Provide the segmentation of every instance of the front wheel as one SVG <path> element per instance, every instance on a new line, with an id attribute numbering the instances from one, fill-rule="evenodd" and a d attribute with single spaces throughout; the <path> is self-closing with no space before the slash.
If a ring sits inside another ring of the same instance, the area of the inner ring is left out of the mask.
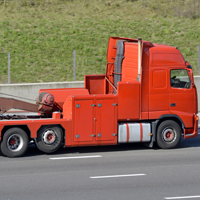
<path id="1" fill-rule="evenodd" d="M 35 140 L 37 148 L 40 150 L 45 153 L 52 153 L 59 149 L 63 141 L 63 134 L 62 129 L 58 126 L 50 126 L 46 125 L 48 126 L 42 126 L 39 130 L 37 135 L 37 139 Z"/>
<path id="2" fill-rule="evenodd" d="M 157 130 L 157 143 L 160 148 L 165 149 L 175 148 L 179 143 L 181 139 L 181 129 L 179 125 L 174 121 L 170 120 L 166 120 L 168 121 L 163 121 L 159 126 Z"/>
<path id="3" fill-rule="evenodd" d="M 25 154 L 28 148 L 29 140 L 29 139 L 25 131 L 20 128 L 15 127 L 7 130 L 3 136 L 3 138 L 1 144 L 1 150 L 2 154 L 8 157 L 17 157 L 21 156 Z"/>

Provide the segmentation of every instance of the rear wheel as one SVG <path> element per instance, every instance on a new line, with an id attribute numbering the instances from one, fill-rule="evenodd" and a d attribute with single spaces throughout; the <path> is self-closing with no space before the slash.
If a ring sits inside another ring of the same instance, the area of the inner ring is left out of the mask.
<path id="1" fill-rule="evenodd" d="M 43 126 L 39 129 L 36 141 L 36 145 L 38 148 L 40 150 L 46 153 L 52 153 L 59 149 L 60 145 L 61 146 L 63 139 L 63 134 L 62 129 L 58 126 Z"/>
<path id="2" fill-rule="evenodd" d="M 2 154 L 8 157 L 17 157 L 21 156 L 25 154 L 27 150 L 29 142 L 29 139 L 25 131 L 20 128 L 14 127 L 16 128 L 11 128 L 7 130 L 3 136 L 3 139 L 1 143 L 1 148 Z"/>
<path id="3" fill-rule="evenodd" d="M 159 126 L 157 130 L 157 143 L 160 148 L 165 149 L 175 148 L 179 143 L 181 139 L 181 129 L 179 125 L 174 121 L 170 120 L 166 120 L 168 121 L 163 121 Z"/>

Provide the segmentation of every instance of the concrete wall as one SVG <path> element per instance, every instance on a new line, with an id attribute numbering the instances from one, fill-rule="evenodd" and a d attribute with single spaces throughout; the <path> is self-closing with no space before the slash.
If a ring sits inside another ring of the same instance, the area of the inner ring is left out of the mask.
<path id="1" fill-rule="evenodd" d="M 59 88 L 67 88 L 84 87 L 84 82 L 82 81 L 78 81 L 74 82 L 57 82 L 39 83 L 35 83 L 17 84 L 0 84 L 0 97 L 4 97 L 13 98 L 25 101 L 32 103 L 34 103 L 36 98 L 39 94 L 39 89 Z M 9 94 L 7 95 L 4 94 Z M 16 98 L 19 97 L 21 98 Z"/>
<path id="2" fill-rule="evenodd" d="M 57 82 L 41 83 L 37 83 L 17 84 L 0 84 L 0 97 L 5 97 L 4 93 L 5 94 L 13 95 L 9 97 L 11 98 L 14 98 L 26 101 L 32 103 L 34 103 L 34 101 L 38 95 L 39 93 L 39 89 L 59 88 L 67 88 L 84 87 L 84 82 L 82 81 L 78 81 L 74 82 Z M 200 112 L 200 76 L 195 76 L 194 79 L 194 81 L 197 87 L 198 99 L 198 107 Z M 22 97 L 20 98 L 15 98 L 17 97 Z M 10 96 L 5 96 L 8 97 Z"/>

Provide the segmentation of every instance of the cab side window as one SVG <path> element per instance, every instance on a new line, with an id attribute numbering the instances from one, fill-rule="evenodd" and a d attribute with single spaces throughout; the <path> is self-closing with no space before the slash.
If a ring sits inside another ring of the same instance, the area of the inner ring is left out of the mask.
<path id="1" fill-rule="evenodd" d="M 187 70 L 183 69 L 173 69 L 175 70 L 171 70 L 170 73 L 170 79 L 171 87 L 176 88 L 188 88 L 188 90 L 191 86 L 191 81 L 188 74 Z"/>

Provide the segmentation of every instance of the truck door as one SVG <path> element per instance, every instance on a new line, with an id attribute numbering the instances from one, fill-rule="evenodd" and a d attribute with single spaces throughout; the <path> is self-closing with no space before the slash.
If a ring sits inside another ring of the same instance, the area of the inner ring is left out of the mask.
<path id="1" fill-rule="evenodd" d="M 101 100 L 97 100 L 96 103 L 96 140 L 99 141 L 112 141 L 116 139 L 116 122 L 115 103 L 115 99 L 105 99 Z"/>
<path id="2" fill-rule="evenodd" d="M 152 67 L 151 71 L 150 69 L 150 73 L 149 96 L 149 116 L 150 114 L 149 118 L 155 118 L 159 116 L 160 115 L 159 111 L 163 113 L 169 112 L 169 103 L 168 84 L 168 75 L 167 77 L 168 71 L 165 69 L 156 69 L 159 67 Z M 159 114 L 158 115 L 158 116 L 155 115 Z"/>
<path id="3" fill-rule="evenodd" d="M 85 142 L 92 142 L 93 138 L 91 136 L 93 133 L 94 111 L 94 107 L 90 105 L 93 105 L 93 100 L 77 100 L 79 101 L 75 101 L 75 114 L 74 133 L 74 141 Z"/>
<path id="4" fill-rule="evenodd" d="M 192 80 L 191 80 L 187 69 L 171 69 L 170 72 L 170 78 L 169 97 L 169 109 L 171 113 L 177 115 L 185 122 L 185 126 L 188 127 L 193 127 L 193 116 L 195 112 L 194 97 L 194 87 L 192 87 Z"/>

